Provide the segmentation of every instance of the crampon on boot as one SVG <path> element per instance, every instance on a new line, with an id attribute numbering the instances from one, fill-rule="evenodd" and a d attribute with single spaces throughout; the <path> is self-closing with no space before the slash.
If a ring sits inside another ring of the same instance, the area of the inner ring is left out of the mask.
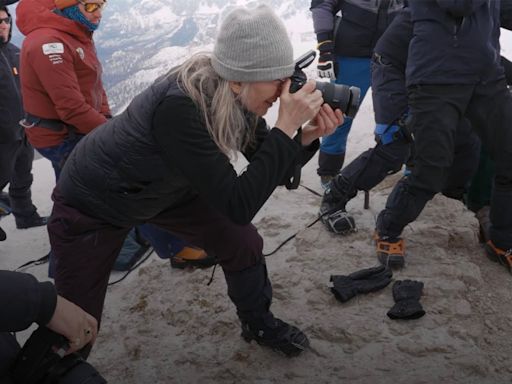
<path id="1" fill-rule="evenodd" d="M 345 190 L 347 188 L 347 182 L 339 174 L 331 181 L 330 186 L 326 189 L 322 198 L 319 214 L 321 216 L 321 220 L 326 226 L 328 230 L 338 234 L 344 235 L 356 231 L 356 228 L 354 218 L 347 213 L 345 207 L 350 198 Z M 352 198 L 356 194 L 351 194 Z"/>
<path id="2" fill-rule="evenodd" d="M 375 238 L 377 255 L 379 260 L 382 264 L 391 268 L 402 268 L 405 264 L 405 245 L 403 239 L 399 238 L 395 239 L 385 238 L 381 238 L 375 233 Z"/>
<path id="3" fill-rule="evenodd" d="M 354 218 L 348 214 L 345 210 L 339 210 L 332 213 L 323 214 L 321 220 L 329 231 L 339 234 L 344 235 L 357 231 Z"/>
<path id="4" fill-rule="evenodd" d="M 489 259 L 495 262 L 499 262 L 502 265 L 506 267 L 508 271 L 512 274 L 512 249 L 506 250 L 506 251 L 496 247 L 490 239 L 485 244 L 484 248 Z"/>
<path id="5" fill-rule="evenodd" d="M 242 331 L 241 335 L 245 341 L 250 342 L 254 340 L 260 345 L 269 347 L 273 350 L 280 352 L 290 357 L 296 356 L 309 347 L 309 341 L 306 335 L 296 327 L 276 318 L 272 318 L 270 325 L 268 320 L 259 324 L 250 324 L 246 322 L 242 322 Z"/>

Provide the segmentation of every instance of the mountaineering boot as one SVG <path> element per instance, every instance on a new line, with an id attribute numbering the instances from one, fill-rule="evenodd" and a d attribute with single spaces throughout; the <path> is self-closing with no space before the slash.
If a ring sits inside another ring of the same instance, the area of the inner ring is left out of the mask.
<path id="1" fill-rule="evenodd" d="M 2 191 L 1 193 L 0 191 L 0 217 L 9 215 L 12 211 L 10 201 L 9 195 L 6 193 Z"/>
<path id="2" fill-rule="evenodd" d="M 324 152 L 320 149 L 318 157 L 318 164 L 317 173 L 320 177 L 320 182 L 321 186 L 324 190 L 328 187 L 331 180 L 339 173 L 343 166 L 345 157 L 345 153 L 337 154 L 331 154 Z"/>
<path id="3" fill-rule="evenodd" d="M 381 237 L 376 232 L 374 236 L 376 244 L 376 249 L 378 258 L 380 263 L 391 268 L 402 268 L 405 264 L 405 245 L 403 239 L 399 238 Z"/>
<path id="4" fill-rule="evenodd" d="M 236 306 L 238 316 L 241 322 L 242 331 L 241 335 L 245 341 L 250 342 L 254 340 L 260 345 L 269 347 L 273 350 L 278 351 L 288 356 L 296 356 L 309 347 L 309 341 L 306 335 L 296 327 L 289 324 L 275 317 L 269 310 L 272 298 L 272 288 L 268 278 L 265 264 L 259 264 L 236 272 L 224 271 L 228 289 L 228 295 Z"/>
<path id="5" fill-rule="evenodd" d="M 37 212 L 33 212 L 30 216 L 26 216 L 16 215 L 15 218 L 16 225 L 17 229 L 26 229 L 46 225 L 48 221 L 48 217 L 41 217 Z"/>
<path id="6" fill-rule="evenodd" d="M 499 262 L 502 265 L 506 267 L 508 271 L 512 274 L 512 249 L 505 250 L 498 248 L 493 244 L 492 240 L 488 240 L 485 244 L 484 248 L 489 259 L 495 262 Z"/>
<path id="7" fill-rule="evenodd" d="M 338 234 L 347 234 L 356 230 L 355 222 L 353 218 L 346 212 L 345 207 L 347 203 L 352 196 L 348 196 L 345 189 L 348 189 L 348 183 L 338 174 L 331 182 L 329 186 L 325 191 L 322 200 L 319 213 L 322 222 L 326 226 L 328 230 Z"/>
<path id="8" fill-rule="evenodd" d="M 189 246 L 185 246 L 181 251 L 174 255 L 170 256 L 170 263 L 172 268 L 183 269 L 187 267 L 200 268 L 207 268 L 214 265 L 218 262 L 215 257 L 208 254 L 202 249 Z"/>

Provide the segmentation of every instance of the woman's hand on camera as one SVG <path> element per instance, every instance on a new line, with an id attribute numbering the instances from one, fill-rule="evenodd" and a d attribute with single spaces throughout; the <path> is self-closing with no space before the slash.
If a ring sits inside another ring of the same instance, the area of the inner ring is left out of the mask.
<path id="1" fill-rule="evenodd" d="M 311 80 L 306 83 L 301 89 L 294 93 L 289 93 L 290 79 L 287 79 L 283 85 L 280 97 L 280 103 L 278 117 L 275 126 L 285 132 L 289 137 L 293 137 L 295 133 L 303 124 L 312 119 L 318 114 L 323 101 L 321 92 L 315 89 L 315 81 Z"/>
<path id="2" fill-rule="evenodd" d="M 340 109 L 333 110 L 330 105 L 324 103 L 321 107 L 318 113 L 313 120 L 310 121 L 307 125 L 303 127 L 302 134 L 302 146 L 308 146 L 315 140 L 320 137 L 332 134 L 336 129 L 340 125 L 344 122 L 343 114 Z"/>
<path id="3" fill-rule="evenodd" d="M 96 319 L 75 304 L 60 296 L 57 296 L 57 304 L 53 315 L 47 327 L 57 333 L 62 335 L 68 339 L 70 347 L 66 352 L 66 355 L 79 350 L 88 344 L 94 344 L 98 331 L 98 325 Z"/>

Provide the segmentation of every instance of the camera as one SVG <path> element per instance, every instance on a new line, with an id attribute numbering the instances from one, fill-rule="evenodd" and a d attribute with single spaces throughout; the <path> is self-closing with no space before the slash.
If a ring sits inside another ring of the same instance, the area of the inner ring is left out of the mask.
<path id="1" fill-rule="evenodd" d="M 96 371 L 94 367 L 85 361 L 78 353 L 74 353 L 64 356 L 65 352 L 69 347 L 68 341 L 65 337 L 54 332 L 45 327 L 41 326 L 32 333 L 17 356 L 15 361 L 11 369 L 11 377 L 15 384 L 104 384 L 108 382 Z"/>
<path id="2" fill-rule="evenodd" d="M 338 108 L 347 116 L 353 118 L 356 114 L 359 108 L 360 98 L 360 89 L 357 87 L 331 83 L 329 82 L 320 82 L 316 81 L 316 89 L 320 90 L 325 103 L 329 105 L 334 109 Z M 291 77 L 290 94 L 300 90 L 307 80 L 307 75 L 302 71 L 313 62 L 317 52 L 310 50 L 295 61 L 295 69 L 293 74 Z"/>

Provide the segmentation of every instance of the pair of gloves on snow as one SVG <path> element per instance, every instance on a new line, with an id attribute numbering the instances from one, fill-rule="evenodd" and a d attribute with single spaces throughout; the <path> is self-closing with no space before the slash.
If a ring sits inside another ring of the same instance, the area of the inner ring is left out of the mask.
<path id="1" fill-rule="evenodd" d="M 345 302 L 349 300 L 358 294 L 373 292 L 384 288 L 392 281 L 392 271 L 387 266 L 382 265 L 377 267 L 369 268 L 354 272 L 348 275 L 333 275 L 329 278 L 332 284 L 331 290 L 338 301 Z M 393 284 L 392 291 L 395 304 L 386 314 L 392 319 L 416 319 L 422 317 L 425 313 L 419 301 L 423 290 L 423 282 L 411 280 L 398 280 Z"/>

